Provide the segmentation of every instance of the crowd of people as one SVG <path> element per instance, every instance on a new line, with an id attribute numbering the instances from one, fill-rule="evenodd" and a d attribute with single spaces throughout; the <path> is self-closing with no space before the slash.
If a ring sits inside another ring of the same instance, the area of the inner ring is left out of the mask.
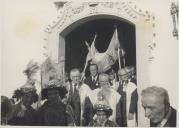
<path id="1" fill-rule="evenodd" d="M 135 127 L 138 125 L 137 120 L 137 108 L 138 100 L 137 83 L 135 69 L 132 65 L 121 69 L 116 73 L 113 69 L 109 69 L 109 70 L 103 73 L 98 73 L 98 67 L 96 64 L 92 64 L 89 66 L 90 76 L 82 80 L 81 78 L 82 74 L 78 68 L 71 69 L 69 76 L 69 80 L 65 84 L 61 85 L 55 80 L 49 81 L 48 86 L 41 91 L 40 95 L 37 95 L 35 86 L 29 83 L 23 85 L 20 89 L 15 91 L 14 96 L 19 98 L 19 103 L 13 103 L 11 100 L 4 96 L 1 96 L 1 124 L 15 125 L 40 126 L 90 126 L 113 127 Z M 170 106 L 169 97 L 167 92 L 165 89 L 158 87 L 149 87 L 142 91 L 142 105 L 145 111 L 145 116 L 149 118 L 152 126 L 165 126 L 176 127 L 176 110 Z M 39 104 L 37 108 L 33 108 L 32 105 L 34 102 Z"/>

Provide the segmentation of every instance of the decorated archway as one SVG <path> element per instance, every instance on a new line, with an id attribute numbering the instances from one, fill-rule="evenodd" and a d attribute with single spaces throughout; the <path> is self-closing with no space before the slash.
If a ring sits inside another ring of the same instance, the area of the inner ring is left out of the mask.
<path id="1" fill-rule="evenodd" d="M 151 62 L 155 59 L 152 53 L 156 44 L 155 43 L 155 34 L 154 30 L 155 24 L 155 17 L 151 15 L 148 11 L 144 11 L 137 7 L 138 6 L 134 3 L 126 1 L 121 1 L 119 2 L 66 2 L 68 3 L 60 2 L 55 3 L 61 8 L 58 11 L 59 13 L 55 20 L 45 29 L 46 36 L 44 39 L 46 43 L 45 47 L 47 50 L 45 54 L 47 56 L 57 63 L 61 65 L 60 69 L 63 71 L 65 64 L 65 37 L 72 31 L 84 23 L 99 19 L 115 19 L 135 26 L 136 42 L 136 60 L 138 91 L 140 96 L 141 90 L 150 84 L 149 72 Z M 141 106 L 140 99 L 139 97 L 138 114 L 138 122 L 139 126 L 146 126 L 146 124 L 148 121 L 144 116 L 143 109 Z"/>

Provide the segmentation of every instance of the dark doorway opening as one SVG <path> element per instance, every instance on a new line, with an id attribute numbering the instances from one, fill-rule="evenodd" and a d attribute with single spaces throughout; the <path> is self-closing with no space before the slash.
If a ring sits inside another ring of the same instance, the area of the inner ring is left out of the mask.
<path id="1" fill-rule="evenodd" d="M 105 52 L 111 40 L 112 36 L 114 32 L 115 26 L 116 24 L 118 31 L 118 36 L 119 40 L 123 47 L 126 53 L 125 58 L 126 62 L 126 66 L 128 66 L 132 65 L 136 68 L 136 41 L 135 26 L 126 22 L 120 20 L 112 19 L 95 19 L 97 20 L 90 21 L 82 24 L 78 27 L 70 32 L 65 38 L 65 66 L 67 72 L 68 72 L 73 68 L 80 68 L 82 71 L 85 65 L 86 58 L 88 51 L 87 46 L 86 48 L 85 41 L 86 41 L 91 45 L 92 41 L 96 32 L 98 36 L 95 43 L 95 47 L 97 48 L 99 52 Z M 118 61 L 116 61 L 116 62 L 113 66 L 116 72 L 117 71 L 119 67 L 118 65 Z"/>

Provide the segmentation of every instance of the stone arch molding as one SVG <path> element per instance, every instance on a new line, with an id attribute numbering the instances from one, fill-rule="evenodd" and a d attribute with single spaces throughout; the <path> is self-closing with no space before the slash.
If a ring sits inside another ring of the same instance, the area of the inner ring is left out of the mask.
<path id="1" fill-rule="evenodd" d="M 46 35 L 44 39 L 46 43 L 44 47 L 46 50 L 44 54 L 46 56 L 50 56 L 55 62 L 59 62 L 59 41 L 64 39 L 65 34 L 69 32 L 63 33 L 65 29 L 74 23 L 80 21 L 78 20 L 83 19 L 89 17 L 93 17 L 94 19 L 101 15 L 109 15 L 114 17 L 118 17 L 122 19 L 135 25 L 136 29 L 136 35 L 138 31 L 141 32 L 140 29 L 142 29 L 142 32 L 146 31 L 148 37 L 149 37 L 146 41 L 148 49 L 149 52 L 153 51 L 155 46 L 156 46 L 156 41 L 155 43 L 154 38 L 156 35 L 154 31 L 155 25 L 155 17 L 150 14 L 149 11 L 145 11 L 140 8 L 134 3 L 130 1 L 122 0 L 124 1 L 116 2 L 67 2 L 58 10 L 58 14 L 54 20 L 47 27 L 44 31 L 45 31 Z M 148 57 L 148 61 L 151 62 L 154 60 L 154 56 L 150 54 Z M 62 39 L 58 39 L 60 35 Z M 58 3 L 62 3 L 64 2 L 60 2 Z"/>
<path id="2" fill-rule="evenodd" d="M 45 30 L 45 34 L 44 41 L 46 42 L 44 46 L 45 51 L 44 52 L 44 56 L 49 57 L 55 62 L 60 64 L 64 71 L 65 57 L 65 36 L 73 29 L 78 26 L 83 22 L 91 21 L 89 19 L 96 19 L 101 17 L 99 16 L 105 16 L 105 18 L 116 18 L 135 25 L 136 31 L 136 44 L 137 74 L 138 92 L 140 93 L 142 89 L 151 84 L 150 83 L 149 70 L 151 65 L 155 58 L 154 53 L 156 45 L 155 20 L 155 16 L 150 13 L 149 11 L 145 11 L 137 6 L 138 5 L 131 1 L 125 0 L 121 0 L 116 2 L 57 2 L 59 9 L 58 14 L 54 20 L 49 24 Z M 146 126 L 147 120 L 145 121 L 144 113 L 141 111 L 138 112 L 138 126 Z M 142 110 L 140 101 L 138 109 Z"/>

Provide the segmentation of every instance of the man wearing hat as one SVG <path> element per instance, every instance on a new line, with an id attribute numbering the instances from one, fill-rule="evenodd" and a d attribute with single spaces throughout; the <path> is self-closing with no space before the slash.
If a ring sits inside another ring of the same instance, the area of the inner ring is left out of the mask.
<path id="1" fill-rule="evenodd" d="M 98 96 L 98 100 L 96 104 L 94 106 L 94 113 L 96 116 L 96 118 L 92 120 L 89 124 L 89 126 L 90 126 L 99 127 L 97 126 L 106 127 L 117 127 L 117 126 L 113 121 L 109 120 L 109 118 L 112 114 L 112 110 L 109 105 L 109 104 L 101 92 Z"/>
<path id="2" fill-rule="evenodd" d="M 122 117 L 122 126 L 127 127 L 127 126 L 129 127 L 133 127 L 137 126 L 137 115 L 136 117 L 137 111 L 137 107 L 138 97 L 137 88 L 135 84 L 129 80 L 129 74 L 126 70 L 126 68 L 122 68 L 122 69 L 118 71 L 119 78 L 121 79 L 121 82 L 119 82 L 119 86 L 118 91 L 120 95 L 121 93 L 121 101 Z"/>
<path id="3" fill-rule="evenodd" d="M 86 126 L 91 121 L 94 115 L 93 116 L 94 107 L 96 103 L 98 100 L 98 95 L 102 94 L 106 99 L 113 112 L 108 119 L 114 122 L 119 126 L 121 126 L 121 117 L 120 102 L 120 98 L 121 98 L 120 94 L 111 87 L 109 81 L 109 76 L 107 74 L 103 73 L 101 74 L 99 74 L 99 80 L 100 88 L 98 88 L 94 90 L 91 91 L 85 101 L 85 111 L 84 115 Z"/>
<path id="4" fill-rule="evenodd" d="M 46 99 L 45 103 L 39 108 L 38 113 L 38 125 L 43 126 L 64 126 L 71 125 L 73 121 L 72 120 L 70 117 L 70 115 L 66 112 L 66 108 L 65 104 L 62 103 L 61 99 L 64 98 L 64 97 L 67 92 L 65 88 L 66 87 L 57 86 L 57 83 L 53 80 L 49 82 L 47 88 L 43 89 L 42 90 L 41 94 L 42 96 L 42 100 L 45 99 Z"/>
<path id="5" fill-rule="evenodd" d="M 38 97 L 37 93 L 36 95 L 36 90 L 35 86 L 32 85 L 28 83 L 27 83 L 24 85 L 19 89 L 14 92 L 14 96 L 13 97 L 17 99 L 18 101 L 19 99 L 19 103 L 14 106 L 13 107 L 13 113 L 11 118 L 8 122 L 8 124 L 13 125 L 25 125 L 30 126 L 35 125 L 37 124 L 36 119 L 36 110 L 31 107 L 32 103 L 37 101 Z"/>

